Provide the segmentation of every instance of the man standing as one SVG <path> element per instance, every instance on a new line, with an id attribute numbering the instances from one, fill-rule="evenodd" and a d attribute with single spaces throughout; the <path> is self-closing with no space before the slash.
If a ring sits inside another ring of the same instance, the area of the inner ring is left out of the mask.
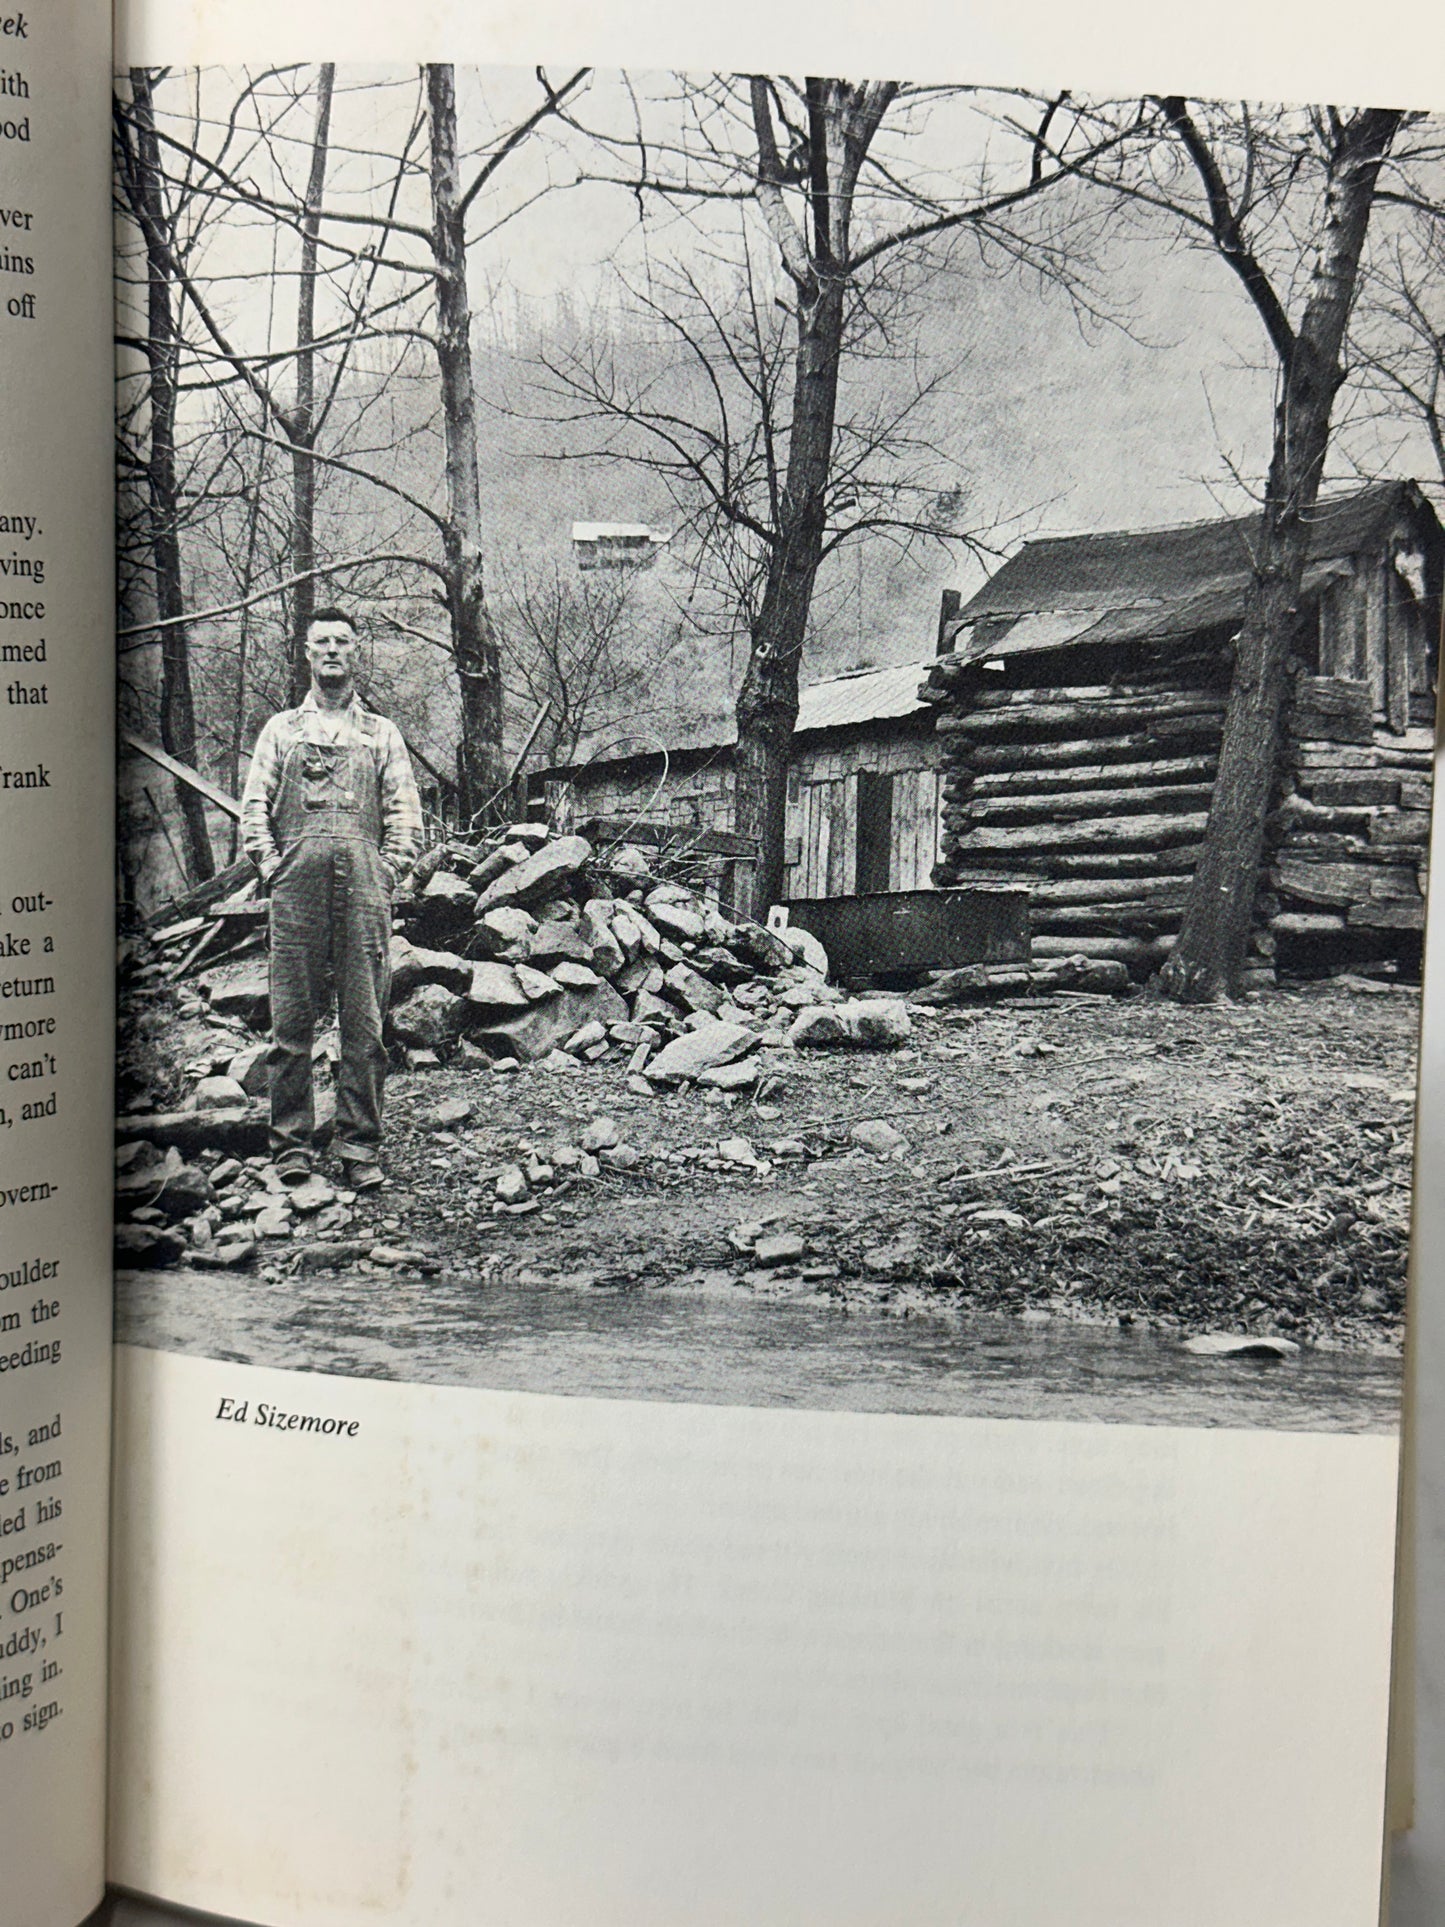
<path id="1" fill-rule="evenodd" d="M 355 687 L 356 630 L 342 610 L 327 607 L 313 615 L 305 636 L 312 685 L 300 707 L 280 712 L 263 727 L 255 748 L 242 800 L 241 839 L 271 897 L 270 994 L 272 1033 L 269 1067 L 272 1147 L 283 1183 L 298 1185 L 310 1175 L 315 1121 L 311 1056 L 315 1027 L 335 993 L 341 1041 L 334 1143 L 351 1186 L 370 1189 L 383 1182 L 378 1157 L 386 1057 L 382 1034 L 390 987 L 391 895 L 420 848 L 421 808 L 410 758 L 397 726 L 362 707 Z"/>

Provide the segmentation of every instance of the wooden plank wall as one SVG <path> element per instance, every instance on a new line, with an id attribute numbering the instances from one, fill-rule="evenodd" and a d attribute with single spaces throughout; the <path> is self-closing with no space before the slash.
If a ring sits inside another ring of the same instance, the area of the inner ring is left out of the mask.
<path id="1" fill-rule="evenodd" d="M 850 735 L 840 732 L 799 745 L 789 779 L 786 886 L 789 897 L 814 898 L 854 894 L 857 887 L 859 771 L 891 776 L 888 871 L 889 890 L 932 889 L 932 870 L 937 857 L 943 746 L 932 730 L 875 728 Z M 659 792 L 657 771 L 578 770 L 570 780 L 546 785 L 549 807 L 558 821 L 641 812 L 644 820 L 677 826 L 693 822 L 704 828 L 731 829 L 733 818 L 732 770 L 722 762 L 672 774 Z"/>
<path id="2" fill-rule="evenodd" d="M 821 898 L 852 893 L 857 861 L 857 783 L 856 774 L 825 781 L 801 783 L 797 813 L 799 856 L 787 873 L 787 891 L 791 898 Z"/>
<path id="3" fill-rule="evenodd" d="M 940 814 L 940 772 L 934 768 L 898 773 L 893 780 L 892 842 L 888 886 L 891 891 L 919 891 L 933 888 L 932 873 L 937 858 Z"/>
<path id="4" fill-rule="evenodd" d="M 930 889 L 937 853 L 941 791 L 942 745 L 935 736 L 901 731 L 894 735 L 857 736 L 804 747 L 798 754 L 791 780 L 788 830 L 789 850 L 797 855 L 786 872 L 789 897 L 810 899 L 855 894 L 858 884 L 859 771 L 891 775 L 888 887 L 892 891 Z"/>
<path id="5" fill-rule="evenodd" d="M 659 788 L 660 769 L 642 772 L 580 769 L 568 780 L 546 783 L 547 804 L 555 823 L 565 823 L 593 816 L 627 816 L 637 813 L 643 821 L 678 826 L 691 823 L 706 829 L 731 829 L 733 822 L 733 789 L 731 768 L 720 764 L 669 775 L 668 781 Z"/>

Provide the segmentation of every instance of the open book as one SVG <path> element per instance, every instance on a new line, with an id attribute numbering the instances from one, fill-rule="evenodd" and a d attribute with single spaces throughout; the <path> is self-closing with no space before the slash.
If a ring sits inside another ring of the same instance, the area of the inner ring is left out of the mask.
<path id="1" fill-rule="evenodd" d="M 635 19 L 599 61 L 594 39 L 337 17 L 333 64 L 276 21 L 197 28 L 142 16 L 121 51 L 91 0 L 0 11 L 0 1063 L 0 1927 L 74 1927 L 104 1886 L 275 1927 L 471 1922 L 968 1922 L 1005 1927 L 1365 1927 L 1379 1918 L 1388 1831 L 1409 1817 L 1408 1666 L 1395 1589 L 1405 1335 L 1419 1076 L 1445 534 L 1445 109 L 1277 104 L 1295 85 L 1158 94 L 1098 49 L 1063 79 L 910 39 L 909 81 L 811 77 L 748 22 L 692 63 Z"/>

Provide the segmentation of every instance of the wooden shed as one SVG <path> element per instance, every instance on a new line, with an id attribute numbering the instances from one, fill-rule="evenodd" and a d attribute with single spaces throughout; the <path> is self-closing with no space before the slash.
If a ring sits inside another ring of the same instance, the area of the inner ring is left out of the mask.
<path id="1" fill-rule="evenodd" d="M 1118 957 L 1143 974 L 1162 961 L 1177 930 L 1207 819 L 1234 654 L 1260 521 L 1251 515 L 1172 527 L 1028 541 L 965 606 L 946 595 L 939 650 L 921 693 L 936 707 L 945 760 L 938 885 L 985 877 L 1030 881 L 1034 953 Z M 1268 981 L 1276 954 L 1303 965 L 1417 951 L 1422 932 L 1445 536 L 1418 486 L 1402 480 L 1322 498 L 1316 509 L 1291 666 L 1291 690 L 1257 907 L 1252 976 Z"/>
<path id="2" fill-rule="evenodd" d="M 802 692 L 789 778 L 787 840 L 787 895 L 792 900 L 931 889 L 938 849 L 940 769 L 945 747 L 934 728 L 934 712 L 918 691 L 928 664 L 915 662 L 899 667 L 856 671 L 811 685 Z M 733 823 L 733 743 L 717 731 L 692 740 L 675 732 L 665 752 L 656 740 L 632 739 L 533 778 L 554 818 L 579 823 L 599 817 L 611 823 L 640 822 L 711 831 L 730 831 Z"/>

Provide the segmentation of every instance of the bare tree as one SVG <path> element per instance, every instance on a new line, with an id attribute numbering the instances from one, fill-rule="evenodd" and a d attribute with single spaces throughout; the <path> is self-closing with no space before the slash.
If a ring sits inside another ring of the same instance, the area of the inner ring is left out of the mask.
<path id="1" fill-rule="evenodd" d="M 574 761 L 585 739 L 603 727 L 621 726 L 655 709 L 658 679 L 665 674 L 679 644 L 679 624 L 650 622 L 637 609 L 633 582 L 624 574 L 595 575 L 579 583 L 569 579 L 558 565 L 533 569 L 522 561 L 499 573 L 498 626 L 504 643 L 507 681 L 518 716 L 545 714 L 535 740 L 538 754 L 550 765 Z"/>
<path id="2" fill-rule="evenodd" d="M 1445 198 L 1420 198 L 1363 277 L 1350 351 L 1365 394 L 1361 414 L 1399 430 L 1423 432 L 1435 462 L 1439 486 L 1445 489 Z"/>
<path id="3" fill-rule="evenodd" d="M 499 652 L 486 601 L 482 547 L 482 525 L 466 250 L 466 211 L 475 188 L 464 195 L 459 175 L 454 69 L 436 63 L 425 68 L 430 155 L 432 241 L 436 294 L 436 352 L 441 381 L 447 508 L 441 539 L 446 567 L 445 586 L 460 693 L 462 725 L 458 762 L 460 805 L 464 817 L 472 814 L 504 787 L 503 739 L 504 709 Z"/>
<path id="4" fill-rule="evenodd" d="M 1109 151 L 1107 167 L 1091 160 L 1083 170 L 1153 216 L 1165 215 L 1165 233 L 1214 252 L 1241 284 L 1265 333 L 1277 371 L 1273 440 L 1208 821 L 1178 940 L 1161 974 L 1161 987 L 1180 1001 L 1207 1001 L 1232 994 L 1246 956 L 1277 764 L 1280 728 L 1312 518 L 1329 451 L 1333 409 L 1346 375 L 1345 348 L 1381 172 L 1408 117 L 1398 110 L 1375 108 L 1346 112 L 1332 106 L 1306 110 L 1231 108 L 1166 95 L 1126 112 L 1136 137 Z"/>
<path id="5" fill-rule="evenodd" d="M 179 493 L 176 470 L 176 411 L 181 349 L 172 296 L 172 212 L 167 203 L 155 127 L 153 81 L 148 69 L 131 70 L 132 128 L 117 127 L 118 173 L 125 199 L 144 240 L 147 274 L 147 319 L 144 349 L 149 379 L 145 469 L 154 602 L 161 628 L 160 729 L 163 748 L 189 766 L 196 763 L 196 724 L 182 578 Z M 202 797 L 178 782 L 174 790 L 183 825 L 188 868 L 196 881 L 211 878 L 215 866 Z"/>
<path id="6" fill-rule="evenodd" d="M 315 606 L 315 523 L 316 467 L 312 457 L 319 428 L 316 405 L 316 292 L 320 230 L 335 71 L 334 64 L 323 64 L 317 72 L 315 121 L 308 178 L 301 216 L 301 256 L 298 278 L 294 402 L 290 410 L 280 411 L 280 422 L 292 451 L 293 535 L 290 567 L 297 578 L 292 615 L 292 694 L 299 702 L 310 680 L 304 652 L 306 632 Z"/>
<path id="7" fill-rule="evenodd" d="M 377 148 L 370 183 L 332 196 L 327 187 L 334 115 L 334 69 L 318 70 L 303 189 L 292 193 L 287 166 L 294 139 L 282 123 L 312 92 L 273 72 L 248 78 L 228 112 L 160 133 L 157 147 L 175 173 L 199 185 L 210 205 L 210 237 L 233 219 L 285 238 L 296 265 L 271 269 L 271 284 L 293 272 L 297 283 L 295 339 L 279 349 L 244 339 L 250 310 L 227 312 L 228 274 L 173 246 L 160 261 L 180 313 L 191 317 L 196 337 L 185 344 L 194 389 L 208 389 L 232 428 L 283 450 L 291 468 L 291 540 L 283 579 L 234 596 L 218 592 L 211 609 L 235 614 L 269 600 L 290 610 L 293 698 L 302 681 L 301 642 L 320 579 L 338 576 L 356 585 L 398 569 L 423 582 L 446 611 L 459 694 L 461 791 L 466 812 L 479 808 L 498 788 L 502 771 L 502 689 L 484 590 L 467 274 L 468 218 L 483 206 L 499 170 L 585 81 L 584 69 L 555 89 L 539 70 L 540 103 L 487 138 L 463 189 L 452 69 L 440 66 L 422 71 L 423 104 L 390 156 Z M 430 353 L 440 376 L 439 439 L 429 418 L 412 425 L 418 446 L 443 449 L 442 469 L 401 458 L 393 435 L 371 442 L 364 431 L 368 416 L 396 422 L 392 387 L 426 388 L 435 378 L 419 365 Z M 317 524 L 322 484 L 365 491 L 348 516 L 378 538 L 319 562 Z M 238 147 L 237 128 L 267 87 L 280 98 L 248 147 Z M 391 347 L 393 366 L 355 373 L 357 349 Z M 248 390 L 260 415 L 233 405 L 236 389 Z M 431 161 L 419 164 L 414 150 L 423 134 L 430 136 Z M 518 212 L 514 205 L 492 212 L 498 225 Z"/>
<path id="8" fill-rule="evenodd" d="M 1054 231 L 1026 220 L 1045 190 L 1125 137 L 1111 128 L 1076 145 L 1077 122 L 1065 98 L 1039 104 L 1037 126 L 1027 135 L 993 107 L 978 110 L 1009 162 L 987 156 L 961 173 L 931 174 L 908 151 L 931 105 L 964 89 L 915 88 L 893 82 L 753 75 L 684 86 L 680 135 L 611 143 L 629 167 L 609 176 L 640 199 L 712 215 L 718 202 L 741 202 L 763 226 L 776 263 L 778 286 L 765 299 L 788 323 L 784 342 L 754 314 L 742 332 L 722 318 L 699 278 L 691 278 L 691 306 L 679 315 L 666 293 L 651 301 L 660 321 L 701 365 L 719 367 L 710 421 L 682 420 L 576 370 L 562 371 L 577 395 L 637 425 L 653 445 L 641 459 L 674 478 L 689 476 L 726 543 L 757 560 L 756 592 L 746 606 L 750 648 L 737 699 L 736 827 L 759 847 L 755 908 L 782 895 L 787 766 L 798 706 L 799 676 L 819 570 L 839 541 L 873 528 L 917 526 L 917 514 L 873 502 L 857 514 L 868 455 L 851 482 L 840 470 L 840 383 L 851 351 L 868 339 L 874 312 L 905 280 L 909 264 L 964 230 L 1000 260 L 1021 260 L 1073 283 L 1087 219 L 1076 193 Z M 879 423 L 870 455 L 888 439 Z"/>

